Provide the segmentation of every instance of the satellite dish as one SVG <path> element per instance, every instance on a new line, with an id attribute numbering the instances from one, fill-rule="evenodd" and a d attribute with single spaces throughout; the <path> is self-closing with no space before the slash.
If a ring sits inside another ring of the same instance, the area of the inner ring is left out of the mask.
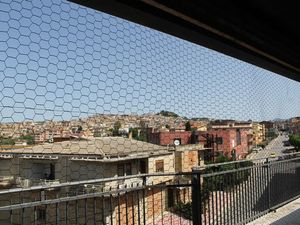
<path id="1" fill-rule="evenodd" d="M 178 140 L 174 140 L 174 145 L 176 146 L 180 145 L 180 141 Z"/>

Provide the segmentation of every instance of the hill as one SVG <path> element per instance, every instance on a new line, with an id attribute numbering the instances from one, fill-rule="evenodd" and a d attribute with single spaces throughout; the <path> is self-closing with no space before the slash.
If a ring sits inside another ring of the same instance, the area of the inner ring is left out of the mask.
<path id="1" fill-rule="evenodd" d="M 181 117 L 179 115 L 173 112 L 162 110 L 162 111 L 156 114 L 157 115 L 159 115 L 167 117 L 175 117 L 173 118 Z"/>

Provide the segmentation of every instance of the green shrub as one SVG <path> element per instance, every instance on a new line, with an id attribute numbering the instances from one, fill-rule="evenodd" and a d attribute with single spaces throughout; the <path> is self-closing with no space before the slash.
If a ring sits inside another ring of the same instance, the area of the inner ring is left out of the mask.
<path id="1" fill-rule="evenodd" d="M 296 135 L 292 135 L 289 137 L 289 141 L 291 145 L 293 145 L 298 151 L 300 148 L 300 134 L 294 134 Z"/>
<path id="2" fill-rule="evenodd" d="M 10 138 L 6 138 L 0 137 L 0 145 L 15 145 L 15 143 L 14 139 Z"/>
<path id="3" fill-rule="evenodd" d="M 182 216 L 182 217 L 187 219 L 192 220 L 192 204 L 191 202 L 185 203 L 180 202 L 178 203 L 174 206 L 174 213 L 179 215 Z"/>
<path id="4" fill-rule="evenodd" d="M 203 180 L 203 187 L 208 189 L 208 191 L 224 191 L 228 190 L 241 183 L 247 180 L 250 174 L 250 171 L 246 169 L 238 172 L 229 172 L 224 174 L 218 175 L 214 175 L 210 177 L 205 177 Z M 206 169 L 205 173 L 209 174 L 219 172 L 233 170 L 246 167 L 251 167 L 254 163 L 250 161 L 240 162 L 237 161 L 236 163 L 216 166 L 210 167 Z M 230 162 L 229 158 L 225 156 L 220 156 L 216 159 L 216 163 Z"/>

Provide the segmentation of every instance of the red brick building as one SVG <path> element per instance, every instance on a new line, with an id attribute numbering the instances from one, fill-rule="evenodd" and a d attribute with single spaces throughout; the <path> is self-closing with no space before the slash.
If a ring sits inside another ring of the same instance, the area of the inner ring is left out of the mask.
<path id="1" fill-rule="evenodd" d="M 181 145 L 193 144 L 200 143 L 205 145 L 203 146 L 209 150 L 209 155 L 207 159 L 212 159 L 221 154 L 238 159 L 242 159 L 247 155 L 249 150 L 252 146 L 252 141 L 253 137 L 252 132 L 252 123 L 245 122 L 245 123 L 238 122 L 232 121 L 220 121 L 222 122 L 213 123 L 209 125 L 207 131 L 198 131 L 194 133 L 190 131 L 161 129 L 161 130 L 154 132 L 153 129 L 148 129 L 147 134 L 147 138 L 148 142 L 159 145 L 163 145 L 163 146 L 176 144 Z"/>
<path id="2" fill-rule="evenodd" d="M 200 142 L 205 142 L 206 147 L 211 147 L 215 156 L 221 153 L 229 157 L 234 156 L 238 159 L 244 158 L 247 154 L 252 145 L 252 123 L 238 123 L 229 121 L 231 122 L 227 122 L 211 124 L 207 132 L 201 132 L 199 136 L 200 136 Z"/>
<path id="3" fill-rule="evenodd" d="M 169 145 L 174 145 L 175 140 L 179 145 L 182 145 L 191 144 L 192 131 L 176 130 L 170 130 L 164 129 L 166 130 L 161 130 L 156 132 L 148 131 L 147 137 L 148 141 L 148 142 L 159 145 L 164 145 L 162 146 Z"/>

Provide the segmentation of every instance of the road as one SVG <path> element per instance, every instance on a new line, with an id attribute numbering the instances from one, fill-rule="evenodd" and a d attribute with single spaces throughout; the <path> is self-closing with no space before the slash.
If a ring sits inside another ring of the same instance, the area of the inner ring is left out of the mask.
<path id="1" fill-rule="evenodd" d="M 262 150 L 257 153 L 253 153 L 247 157 L 257 163 L 257 167 L 253 167 L 250 171 L 250 175 L 247 180 L 239 184 L 229 192 L 216 191 L 212 192 L 209 207 L 210 216 L 206 214 L 205 222 L 208 224 L 237 224 L 241 223 L 244 224 L 246 219 L 257 215 L 263 211 L 268 209 L 268 186 L 271 191 L 270 199 L 271 203 L 275 205 L 277 198 L 283 199 L 283 195 L 278 194 L 278 183 L 286 181 L 287 187 L 291 184 L 291 180 L 294 176 L 296 169 L 300 167 L 293 162 L 285 163 L 284 166 L 277 166 L 270 170 L 270 177 L 268 178 L 267 168 L 264 164 L 260 164 L 265 161 L 262 158 L 270 157 L 270 153 L 275 153 L 275 157 L 269 159 L 270 161 L 277 160 L 279 156 L 283 155 L 285 151 L 294 147 L 288 146 L 284 146 L 284 142 L 288 140 L 288 135 L 282 134 L 273 140 Z M 213 218 L 211 222 L 209 222 L 209 218 Z M 239 174 L 235 172 L 231 174 Z M 286 174 L 283 177 L 282 174 Z"/>
<path id="2" fill-rule="evenodd" d="M 283 155 L 283 152 L 286 150 L 293 148 L 294 147 L 288 146 L 284 146 L 284 142 L 289 140 L 288 135 L 284 134 L 283 135 L 279 135 L 278 137 L 274 139 L 262 150 L 256 153 L 252 153 L 246 158 L 250 159 L 254 159 L 265 158 L 270 157 L 271 153 L 275 153 L 276 157 L 272 159 L 278 159 L 278 155 L 279 156 Z"/>

